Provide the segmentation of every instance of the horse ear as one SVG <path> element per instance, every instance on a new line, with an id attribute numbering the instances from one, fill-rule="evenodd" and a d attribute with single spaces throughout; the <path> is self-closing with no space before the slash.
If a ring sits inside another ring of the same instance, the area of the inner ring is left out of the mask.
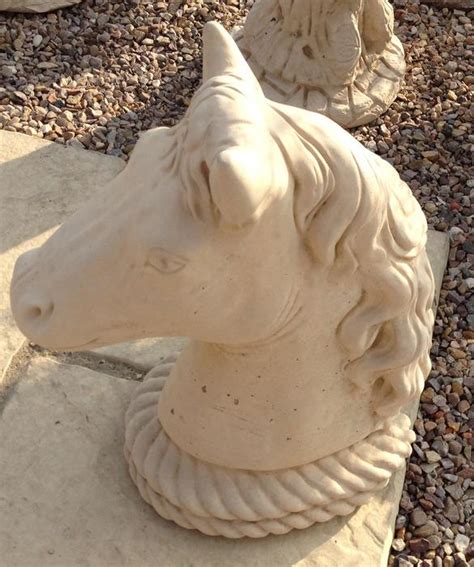
<path id="1" fill-rule="evenodd" d="M 225 78 L 217 84 L 208 83 L 209 92 L 216 96 L 209 97 L 209 104 L 206 108 L 206 119 L 201 119 L 207 126 L 205 140 L 206 144 L 205 157 L 201 165 L 201 172 L 207 180 L 213 201 L 226 225 L 240 226 L 257 219 L 264 209 L 263 204 L 272 193 L 273 188 L 272 183 L 275 166 L 275 148 L 272 143 L 266 122 L 266 102 L 259 84 L 234 41 L 221 25 L 211 21 L 204 27 L 203 42 L 203 83 L 217 77 Z M 230 86 L 227 93 L 222 95 L 224 82 Z"/>
<path id="2" fill-rule="evenodd" d="M 213 200 L 226 224 L 238 227 L 258 219 L 264 209 L 264 205 L 272 195 L 274 188 L 272 182 L 273 177 L 271 159 L 262 158 L 262 154 L 253 147 L 235 146 L 224 150 L 217 154 L 209 169 L 209 185 Z"/>
<path id="3" fill-rule="evenodd" d="M 205 25 L 203 35 L 203 82 L 217 76 L 234 74 L 253 86 L 260 95 L 262 94 L 261 88 L 245 59 L 231 36 L 221 25 L 216 22 L 210 22 Z"/>

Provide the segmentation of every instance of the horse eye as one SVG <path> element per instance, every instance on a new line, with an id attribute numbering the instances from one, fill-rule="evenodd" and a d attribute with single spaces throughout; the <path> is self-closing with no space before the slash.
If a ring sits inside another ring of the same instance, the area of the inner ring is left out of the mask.
<path id="1" fill-rule="evenodd" d="M 145 266 L 149 266 L 164 274 L 170 274 L 175 273 L 184 268 L 186 264 L 185 260 L 173 254 L 172 254 L 161 248 L 154 248 L 150 250 Z"/>

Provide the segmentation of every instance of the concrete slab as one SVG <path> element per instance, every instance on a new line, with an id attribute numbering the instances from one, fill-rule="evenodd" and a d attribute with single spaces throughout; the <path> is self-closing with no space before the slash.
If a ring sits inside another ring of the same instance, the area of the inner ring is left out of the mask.
<path id="1" fill-rule="evenodd" d="M 203 567 L 289 566 L 312 567 L 380 567 L 385 566 L 391 542 L 392 529 L 403 481 L 403 473 L 397 474 L 387 489 L 348 518 L 341 518 L 282 536 L 270 536 L 261 540 L 229 540 L 206 537 L 196 532 L 184 530 L 160 518 L 143 502 L 131 481 L 122 455 L 123 435 L 123 416 L 135 383 L 80 367 L 39 358 L 32 361 L 26 373 L 11 391 L 0 421 L 0 554 L 4 567 L 176 567 L 186 566 Z"/>
<path id="2" fill-rule="evenodd" d="M 0 131 L 0 378 L 11 357 L 24 341 L 24 337 L 16 328 L 9 309 L 9 289 L 12 270 L 17 257 L 25 251 L 40 245 L 52 232 L 60 224 L 102 185 L 115 176 L 125 165 L 122 160 L 94 152 L 69 148 L 33 137 L 6 131 Z"/>

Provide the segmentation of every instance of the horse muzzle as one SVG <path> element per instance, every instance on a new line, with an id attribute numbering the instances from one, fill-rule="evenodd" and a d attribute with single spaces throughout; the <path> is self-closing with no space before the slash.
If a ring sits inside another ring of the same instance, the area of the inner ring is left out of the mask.
<path id="1" fill-rule="evenodd" d="M 32 341 L 39 344 L 43 344 L 44 340 L 49 334 L 50 325 L 55 309 L 54 301 L 46 289 L 39 284 L 38 255 L 38 248 L 25 253 L 19 257 L 16 263 L 11 285 L 11 309 L 16 322 L 21 331 Z"/>

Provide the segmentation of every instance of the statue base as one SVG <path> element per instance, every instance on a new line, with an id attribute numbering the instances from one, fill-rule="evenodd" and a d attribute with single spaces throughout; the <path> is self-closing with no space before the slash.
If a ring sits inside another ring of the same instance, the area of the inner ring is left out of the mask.
<path id="1" fill-rule="evenodd" d="M 405 466 L 405 460 L 410 454 L 415 435 L 410 429 L 410 420 L 406 415 L 400 414 L 387 420 L 382 427 L 354 445 L 311 463 L 296 467 L 271 471 L 250 471 L 228 468 L 202 461 L 183 451 L 173 442 L 162 427 L 158 418 L 158 403 L 160 394 L 175 360 L 169 359 L 148 373 L 144 382 L 137 387 L 126 415 L 125 452 L 130 474 L 142 497 L 160 516 L 188 529 L 195 529 L 207 535 L 234 538 L 248 537 L 258 538 L 273 534 L 281 534 L 352 513 L 357 507 L 365 503 L 377 492 L 385 488 L 394 472 Z"/>

